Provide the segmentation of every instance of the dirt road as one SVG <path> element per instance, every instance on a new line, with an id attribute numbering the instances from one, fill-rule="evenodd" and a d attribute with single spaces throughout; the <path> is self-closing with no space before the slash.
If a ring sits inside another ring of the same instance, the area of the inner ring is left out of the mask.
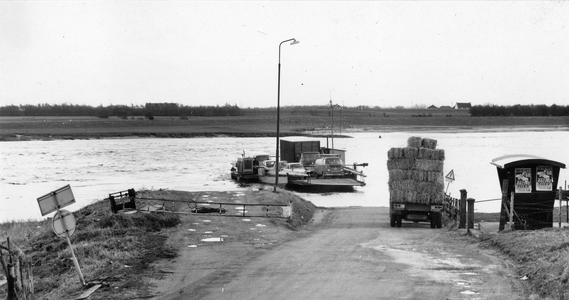
<path id="1" fill-rule="evenodd" d="M 451 233 L 444 229 L 431 229 L 427 223 L 414 223 L 404 222 L 402 228 L 390 228 L 388 218 L 388 211 L 384 208 L 343 208 L 323 210 L 316 215 L 314 223 L 308 229 L 294 233 L 295 237 L 287 236 L 284 242 L 274 243 L 257 239 L 259 246 L 239 256 L 243 246 L 238 243 L 220 243 L 202 248 L 202 252 L 187 251 L 178 260 L 160 267 L 172 273 L 159 287 L 157 299 L 517 299 L 524 298 L 515 293 L 520 290 L 519 280 L 509 264 L 461 235 Z M 278 230 L 267 226 L 264 231 Z M 214 253 L 217 259 L 210 260 Z"/>

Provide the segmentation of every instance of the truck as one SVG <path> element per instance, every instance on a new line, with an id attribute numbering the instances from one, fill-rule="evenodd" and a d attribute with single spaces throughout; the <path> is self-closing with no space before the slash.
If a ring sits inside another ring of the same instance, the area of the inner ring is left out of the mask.
<path id="1" fill-rule="evenodd" d="M 429 222 L 431 228 L 441 228 L 444 196 L 444 178 L 443 173 L 444 149 L 435 149 L 436 141 L 427 138 L 424 144 L 421 138 L 413 137 L 408 140 L 408 146 L 404 148 L 391 148 L 388 153 L 388 160 L 387 165 L 389 174 L 390 208 L 390 227 L 402 227 L 402 220 L 416 222 Z"/>
<path id="2" fill-rule="evenodd" d="M 320 157 L 320 141 L 306 137 L 287 137 L 280 139 L 280 158 L 289 162 L 299 162 L 303 164 L 309 174 L 314 172 L 314 161 Z"/>
<path id="3" fill-rule="evenodd" d="M 431 228 L 442 228 L 442 217 L 443 205 L 442 203 L 438 204 L 433 203 L 431 204 L 416 203 L 404 201 L 394 202 L 396 201 L 390 201 L 390 227 L 402 227 L 402 220 L 417 222 L 429 222 Z"/>

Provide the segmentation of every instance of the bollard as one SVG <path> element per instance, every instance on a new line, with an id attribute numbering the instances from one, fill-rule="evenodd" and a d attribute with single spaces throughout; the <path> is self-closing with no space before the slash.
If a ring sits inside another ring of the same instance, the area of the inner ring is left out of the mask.
<path id="1" fill-rule="evenodd" d="M 460 190 L 461 195 L 459 203 L 459 229 L 466 228 L 466 202 L 467 192 L 465 189 L 461 189 L 463 190 Z"/>
<path id="2" fill-rule="evenodd" d="M 471 198 L 468 198 L 467 201 L 467 205 L 468 215 L 467 220 L 468 218 L 468 232 L 470 229 L 474 229 L 474 205 L 475 199 Z"/>

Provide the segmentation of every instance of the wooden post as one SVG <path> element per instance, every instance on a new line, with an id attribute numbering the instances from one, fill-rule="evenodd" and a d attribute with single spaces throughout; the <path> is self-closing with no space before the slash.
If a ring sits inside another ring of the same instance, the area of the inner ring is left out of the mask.
<path id="1" fill-rule="evenodd" d="M 467 221 L 468 219 L 468 227 L 467 225 L 468 230 L 466 231 L 469 231 L 474 228 L 474 205 L 475 199 L 471 198 L 468 198 L 467 200 L 468 214 Z"/>
<path id="2" fill-rule="evenodd" d="M 15 286 L 14 269 L 10 244 L 10 240 L 8 236 L 7 241 L 7 247 L 9 259 L 7 266 L 8 271 L 6 275 L 8 291 L 7 292 L 7 296 L 6 300 L 17 300 L 17 296 L 15 290 Z"/>
<path id="3" fill-rule="evenodd" d="M 559 228 L 561 228 L 561 224 L 562 210 L 562 195 L 563 191 L 562 187 L 559 187 Z"/>
<path id="4" fill-rule="evenodd" d="M 459 204 L 459 229 L 466 228 L 466 202 L 467 192 L 465 189 L 461 189 L 463 190 L 460 190 L 461 196 Z"/>
<path id="5" fill-rule="evenodd" d="M 501 207 L 500 218 L 499 231 L 503 231 L 506 223 L 507 213 L 508 208 L 507 205 L 508 199 L 508 195 L 507 193 L 509 181 L 505 178 L 502 183 L 502 194 Z"/>
<path id="6" fill-rule="evenodd" d="M 514 205 L 515 193 L 513 192 L 511 192 L 510 202 L 509 219 L 509 224 L 510 230 L 514 230 L 514 218 L 513 220 L 514 214 Z"/>

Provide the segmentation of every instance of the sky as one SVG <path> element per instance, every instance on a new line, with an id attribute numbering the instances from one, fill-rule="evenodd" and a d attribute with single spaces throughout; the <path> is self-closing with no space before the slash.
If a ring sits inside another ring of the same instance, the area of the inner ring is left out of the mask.
<path id="1" fill-rule="evenodd" d="M 48 104 L 113 105 L 143 105 L 148 102 L 168 102 L 191 106 L 228 104 L 243 107 L 275 107 L 277 103 L 280 64 L 280 105 L 325 105 L 331 102 L 345 106 L 409 107 L 453 105 L 457 102 L 469 102 L 473 105 L 495 104 L 500 105 L 530 104 L 569 105 L 569 1 L 199 1 L 0 1 L 0 105 Z M 298 40 L 300 44 L 279 43 L 290 38 Z"/>

